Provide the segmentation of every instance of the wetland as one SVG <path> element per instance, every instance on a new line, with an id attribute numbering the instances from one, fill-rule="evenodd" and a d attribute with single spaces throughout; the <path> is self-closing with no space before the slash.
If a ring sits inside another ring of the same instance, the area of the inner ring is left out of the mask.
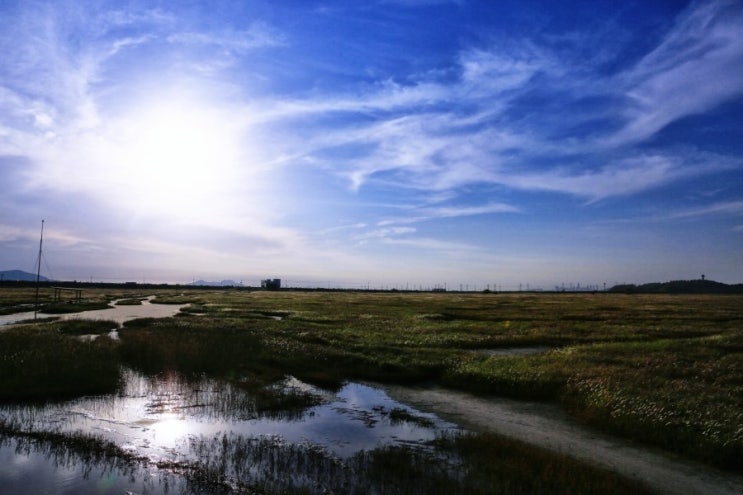
<path id="1" fill-rule="evenodd" d="M 146 293 L 103 287 L 86 293 L 84 313 L 75 305 L 42 300 L 44 319 L 14 319 L 34 302 L 30 289 L 0 288 L 0 310 L 12 324 L 0 328 L 0 482 L 20 493 L 56 493 L 53 487 L 107 493 L 563 493 L 742 493 L 743 423 L 743 297 L 701 295 L 400 293 L 160 289 Z M 114 310 L 129 311 L 126 317 L 112 316 L 105 307 L 115 301 Z M 137 308 L 157 307 L 156 313 L 136 313 Z"/>

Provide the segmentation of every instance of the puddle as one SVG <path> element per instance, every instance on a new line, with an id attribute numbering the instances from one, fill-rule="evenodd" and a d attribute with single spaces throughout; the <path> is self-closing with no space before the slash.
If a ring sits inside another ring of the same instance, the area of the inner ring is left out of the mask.
<path id="1" fill-rule="evenodd" d="M 511 356 L 521 356 L 545 353 L 553 348 L 546 346 L 534 346 L 532 347 L 520 347 L 508 348 L 486 349 L 477 349 L 472 352 L 494 357 Z"/>
<path id="2" fill-rule="evenodd" d="M 189 487 L 185 480 L 165 472 L 152 471 L 138 465 L 111 465 L 111 462 L 92 462 L 82 460 L 62 449 L 23 439 L 0 437 L 0 474 L 1 492 L 17 495 L 48 495 L 80 493 L 111 494 L 149 494 L 158 495 L 170 493 L 182 493 Z M 221 495 L 229 492 L 216 490 L 205 492 L 211 495 Z"/>
<path id="3" fill-rule="evenodd" d="M 164 377 L 150 378 L 128 370 L 125 374 L 126 385 L 119 394 L 83 398 L 44 406 L 0 407 L 0 418 L 12 418 L 33 430 L 70 432 L 77 431 L 94 431 L 119 445 L 129 445 L 132 450 L 153 460 L 171 460 L 189 453 L 183 445 L 190 436 L 211 435 L 229 432 L 246 436 L 277 435 L 289 443 L 308 442 L 320 446 L 342 459 L 361 451 L 392 443 L 420 443 L 435 439 L 437 431 L 455 429 L 456 425 L 440 420 L 434 414 L 421 413 L 392 399 L 380 389 L 357 383 L 347 383 L 335 395 L 290 378 L 273 389 L 272 394 L 295 394 L 301 404 L 301 394 L 308 394 L 305 402 L 321 402 L 309 407 L 291 407 L 295 402 L 291 395 L 285 395 L 291 403 L 287 406 L 273 402 L 267 405 L 250 392 L 225 382 L 208 379 L 188 382 L 175 374 Z M 418 421 L 396 421 L 391 411 L 406 411 Z"/>
<path id="4" fill-rule="evenodd" d="M 193 465 L 225 455 L 226 446 L 247 449 L 257 462 L 275 462 L 277 449 L 307 449 L 328 462 L 333 459 L 346 460 L 362 452 L 389 445 L 424 445 L 443 431 L 460 431 L 456 425 L 393 400 L 381 389 L 358 383 L 348 383 L 336 392 L 328 392 L 291 378 L 279 383 L 251 390 L 225 382 L 205 378 L 189 382 L 176 374 L 151 378 L 127 369 L 124 373 L 125 383 L 120 393 L 39 405 L 0 405 L 0 423 L 22 425 L 23 431 L 91 434 L 113 443 L 135 456 L 146 459 L 150 467 L 164 464 L 176 466 Z M 28 451 L 25 457 L 14 461 L 48 473 L 48 480 L 69 483 L 80 478 L 78 469 L 71 465 L 55 471 L 48 466 L 42 467 L 44 456 Z M 0 483 L 11 482 L 20 485 L 29 481 L 31 470 L 1 468 Z M 115 493 L 161 493 L 153 488 L 120 488 Z M 6 440 L 0 451 L 0 457 L 8 458 L 18 440 Z M 137 480 L 151 478 L 153 470 L 149 469 L 135 476 Z M 52 484 L 25 493 L 44 493 Z M 78 485 L 74 491 L 85 492 L 86 488 Z M 267 397 L 260 391 L 270 391 Z"/>
<path id="5" fill-rule="evenodd" d="M 33 311 L 27 312 L 15 313 L 4 315 L 0 315 L 0 326 L 15 324 L 16 323 L 27 320 L 32 320 L 36 317 L 41 317 L 41 313 L 37 313 Z M 48 317 L 52 315 L 44 315 L 44 317 Z"/>
<path id="6" fill-rule="evenodd" d="M 17 313 L 6 315 L 0 315 L 0 326 L 13 324 L 21 321 L 54 317 L 64 320 L 71 319 L 111 320 L 121 324 L 132 319 L 148 317 L 153 318 L 162 318 L 175 316 L 186 305 L 160 304 L 154 304 L 150 302 L 155 296 L 151 296 L 144 300 L 141 305 L 125 305 L 117 306 L 115 305 L 118 300 L 112 301 L 113 307 L 105 309 L 63 314 L 48 314 L 41 312 L 36 313 L 32 311 L 30 312 Z"/>

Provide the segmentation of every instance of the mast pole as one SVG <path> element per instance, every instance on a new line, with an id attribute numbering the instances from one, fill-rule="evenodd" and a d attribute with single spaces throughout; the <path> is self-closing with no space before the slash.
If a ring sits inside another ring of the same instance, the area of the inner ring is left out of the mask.
<path id="1" fill-rule="evenodd" d="M 36 310 L 38 311 L 39 290 L 40 272 L 42 257 L 43 230 L 44 228 L 44 219 L 42 219 L 41 224 L 41 230 L 38 256 L 37 265 L 36 284 L 35 301 Z"/>

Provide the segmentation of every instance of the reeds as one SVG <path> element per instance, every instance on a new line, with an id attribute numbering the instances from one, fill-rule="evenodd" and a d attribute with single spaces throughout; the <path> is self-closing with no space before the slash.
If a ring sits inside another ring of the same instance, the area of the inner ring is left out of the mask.
<path id="1" fill-rule="evenodd" d="M 187 475 L 203 486 L 231 486 L 248 493 L 354 494 L 447 495 L 454 493 L 483 494 L 563 493 L 580 494 L 646 494 L 648 490 L 639 484 L 630 482 L 604 469 L 588 466 L 563 455 L 559 455 L 510 439 L 493 434 L 476 435 L 472 434 L 443 436 L 427 446 L 385 446 L 369 451 L 362 451 L 347 459 L 339 458 L 326 450 L 311 444 L 288 444 L 279 437 L 266 436 L 252 437 L 225 434 L 211 437 L 190 438 L 190 453 L 200 461 L 189 466 Z"/>
<path id="2" fill-rule="evenodd" d="M 108 333 L 113 329 L 117 329 L 119 325 L 116 321 L 108 320 L 69 319 L 57 322 L 52 326 L 62 333 L 69 335 L 96 335 Z"/>
<path id="3" fill-rule="evenodd" d="M 63 335 L 55 328 L 48 326 L 56 323 L 41 325 L 27 325 L 15 327 L 0 332 L 0 400 L 35 399 L 59 397 L 92 393 L 112 392 L 117 388 L 119 381 L 119 364 L 114 343 L 106 335 L 92 341 L 84 341 Z"/>

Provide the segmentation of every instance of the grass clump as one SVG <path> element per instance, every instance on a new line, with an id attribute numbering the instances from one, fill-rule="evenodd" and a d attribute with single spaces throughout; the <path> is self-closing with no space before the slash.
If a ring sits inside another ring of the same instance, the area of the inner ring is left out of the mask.
<path id="1" fill-rule="evenodd" d="M 63 320 L 54 325 L 62 334 L 73 335 L 94 335 L 107 334 L 113 329 L 119 328 L 117 321 L 107 320 L 68 319 L 70 320 Z"/>
<path id="2" fill-rule="evenodd" d="M 140 298 L 127 298 L 125 299 L 117 300 L 115 304 L 117 305 L 115 306 L 133 306 L 142 305 L 142 299 Z"/>
<path id="3" fill-rule="evenodd" d="M 95 310 L 107 309 L 111 307 L 105 302 L 82 302 L 78 303 L 72 302 L 54 302 L 42 306 L 41 311 L 48 314 L 64 314 Z"/>
<path id="4" fill-rule="evenodd" d="M 0 400 L 43 399 L 97 393 L 106 393 L 115 391 L 119 383 L 119 366 L 114 343 L 106 336 L 102 336 L 92 341 L 83 341 L 62 335 L 58 330 L 47 325 L 25 325 L 11 328 L 0 332 Z"/>
<path id="5" fill-rule="evenodd" d="M 119 352 L 124 362 L 136 369 L 149 373 L 157 373 L 170 370 L 176 370 L 186 374 L 207 373 L 228 376 L 235 376 L 250 368 L 255 356 L 259 354 L 261 349 L 261 342 L 254 332 L 239 326 L 226 324 L 216 325 L 212 319 L 196 318 L 139 319 L 126 322 L 119 332 L 121 340 Z"/>

